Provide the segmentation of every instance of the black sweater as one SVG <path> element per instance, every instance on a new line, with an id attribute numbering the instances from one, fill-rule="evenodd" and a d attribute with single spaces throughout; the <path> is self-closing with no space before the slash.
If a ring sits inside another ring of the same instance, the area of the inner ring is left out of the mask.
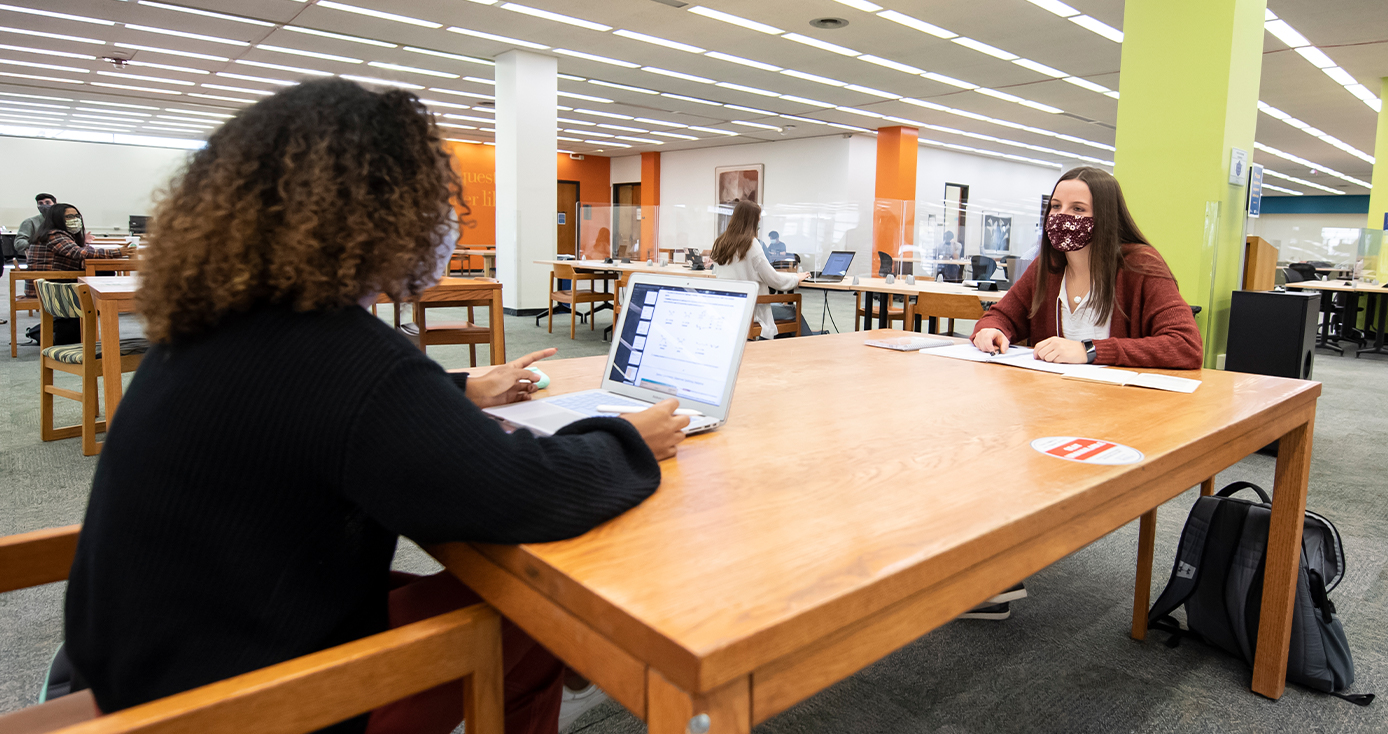
<path id="1" fill-rule="evenodd" d="M 231 319 L 212 334 L 193 342 L 152 348 L 135 375 L 101 454 L 67 592 L 66 631 L 69 656 L 108 713 L 387 630 L 387 581 L 398 535 L 423 543 L 466 540 L 496 543 L 546 542 L 576 536 L 642 502 L 660 484 L 659 466 L 631 423 L 613 418 L 584 419 L 545 439 L 520 430 L 509 435 L 465 397 L 462 383 L 365 310 L 356 306 L 337 312 L 298 313 L 274 307 Z"/>

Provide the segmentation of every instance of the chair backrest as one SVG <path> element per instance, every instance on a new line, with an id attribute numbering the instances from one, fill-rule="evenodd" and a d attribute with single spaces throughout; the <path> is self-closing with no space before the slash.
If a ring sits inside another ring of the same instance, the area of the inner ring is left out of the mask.
<path id="1" fill-rule="evenodd" d="M 973 255 L 971 258 L 971 269 L 974 280 L 985 280 L 990 279 L 996 270 L 997 266 L 995 261 L 990 257 L 979 255 Z"/>
<path id="2" fill-rule="evenodd" d="M 82 273 L 73 271 L 54 271 L 24 270 L 15 268 L 10 270 L 10 288 L 11 298 L 16 301 L 36 301 L 36 298 L 26 295 L 24 290 L 19 287 L 20 283 L 27 281 L 36 281 L 40 279 L 71 279 L 82 275 Z"/>
<path id="3" fill-rule="evenodd" d="M 959 295 L 922 292 L 917 295 L 909 316 L 919 315 L 923 317 L 934 317 L 938 318 L 976 320 L 981 318 L 984 313 L 982 303 L 977 297 L 960 297 Z"/>
<path id="4" fill-rule="evenodd" d="M 1318 279 L 1318 275 L 1316 271 L 1316 266 L 1310 263 L 1290 263 L 1288 268 L 1301 276 L 1300 280 L 1305 281 Z"/>
<path id="5" fill-rule="evenodd" d="M 878 277 L 884 277 L 892 272 L 893 264 L 893 259 L 888 253 L 878 251 L 879 264 Z"/>
<path id="6" fill-rule="evenodd" d="M 83 316 L 83 311 L 77 283 L 61 282 L 43 279 L 39 279 L 34 282 L 40 306 L 43 311 L 54 318 L 79 318 Z"/>
<path id="7" fill-rule="evenodd" d="M 575 270 L 571 265 L 561 264 L 557 263 L 553 265 L 553 277 L 558 280 L 569 280 L 571 281 L 575 279 Z"/>
<path id="8" fill-rule="evenodd" d="M 1278 272 L 1284 276 L 1285 283 L 1295 283 L 1307 280 L 1300 271 L 1289 267 L 1287 268 L 1280 268 Z"/>

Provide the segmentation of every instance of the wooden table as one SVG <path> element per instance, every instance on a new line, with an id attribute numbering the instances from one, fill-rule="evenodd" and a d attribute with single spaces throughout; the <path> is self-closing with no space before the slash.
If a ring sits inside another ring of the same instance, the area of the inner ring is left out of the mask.
<path id="1" fill-rule="evenodd" d="M 602 260 L 535 260 L 536 264 L 552 266 L 556 264 L 569 265 L 578 270 L 632 273 L 647 273 L 691 277 L 703 277 L 710 278 L 714 277 L 712 270 L 708 269 L 699 271 L 691 270 L 681 263 L 670 263 L 666 265 L 648 265 L 643 261 L 634 261 L 630 263 L 622 263 L 618 261 L 607 263 Z"/>
<path id="2" fill-rule="evenodd" d="M 466 257 L 477 256 L 483 257 L 484 263 L 484 274 L 491 277 L 495 277 L 496 269 L 495 263 L 496 255 L 496 250 L 493 248 L 457 248 L 453 254 Z"/>
<path id="3" fill-rule="evenodd" d="M 921 278 L 914 284 L 908 284 L 904 277 L 897 277 L 894 283 L 888 284 L 884 278 L 860 278 L 857 286 L 852 283 L 853 278 L 849 277 L 838 283 L 820 283 L 802 282 L 800 287 L 826 290 L 849 291 L 860 291 L 865 293 L 863 327 L 864 332 L 872 328 L 874 293 L 878 302 L 878 328 L 890 328 L 888 309 L 892 296 L 901 295 L 908 298 L 923 293 L 928 293 L 956 297 L 969 303 L 992 303 L 1001 300 L 1007 291 L 980 291 L 955 283 L 947 283 Z"/>
<path id="4" fill-rule="evenodd" d="M 138 283 L 138 276 L 89 276 L 78 278 L 78 282 L 88 286 L 98 314 L 100 342 L 110 348 L 119 345 L 120 335 L 119 313 L 135 311 L 133 302 Z M 105 416 L 108 428 L 123 394 L 121 359 L 102 359 L 105 399 Z"/>
<path id="5" fill-rule="evenodd" d="M 1287 288 L 1322 291 L 1322 311 L 1328 315 L 1322 326 L 1318 346 L 1328 346 L 1330 327 L 1330 305 L 1329 300 L 1334 292 L 1343 292 L 1367 295 L 1369 302 L 1367 312 L 1374 322 L 1365 326 L 1372 326 L 1375 333 L 1373 346 L 1357 350 L 1356 357 L 1362 353 L 1388 354 L 1385 350 L 1385 331 L 1388 331 L 1388 296 L 1388 286 L 1349 281 L 1304 281 L 1286 284 Z M 1355 312 L 1346 322 L 1352 324 L 1357 323 L 1358 306 L 1355 298 Z"/>
<path id="6" fill-rule="evenodd" d="M 863 338 L 900 336 L 899 330 L 758 342 L 747 346 L 729 424 L 683 442 L 677 458 L 662 462 L 662 487 L 643 504 L 579 538 L 553 543 L 513 546 L 455 543 L 430 547 L 430 552 L 483 598 L 648 724 L 651 734 L 683 734 L 694 716 L 708 715 L 711 734 L 742 733 L 947 622 L 984 600 L 1151 510 L 1280 437 L 1253 690 L 1276 699 L 1283 692 L 1318 383 L 1221 371 L 1203 371 L 1204 385 L 1190 395 L 1062 380 L 1051 374 L 865 347 Z M 1104 467 L 1069 462 L 1041 454 L 1028 445 L 1036 437 L 1078 435 L 1117 441 L 1145 452 L 1140 464 Z M 545 362 L 553 394 L 598 387 L 604 357 Z M 820 392 L 832 384 L 831 419 L 809 420 L 803 405 L 785 396 Z M 1144 635 L 1149 575 L 1138 583 L 1141 625 L 1133 635 Z M 766 462 L 790 445 L 803 460 Z M 977 394 L 999 396 L 985 412 L 976 409 Z"/>

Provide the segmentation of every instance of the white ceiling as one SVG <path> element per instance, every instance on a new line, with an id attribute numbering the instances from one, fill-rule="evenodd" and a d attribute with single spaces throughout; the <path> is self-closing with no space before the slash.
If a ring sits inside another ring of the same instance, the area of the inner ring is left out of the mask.
<path id="1" fill-rule="evenodd" d="M 610 155 L 827 135 L 906 122 L 923 123 L 922 140 L 1059 167 L 1111 160 L 1117 99 L 831 0 L 709 0 L 704 6 L 900 64 L 962 80 L 1059 111 L 1045 111 L 699 15 L 675 0 L 525 0 L 527 6 L 910 98 L 915 104 L 530 15 L 476 0 L 350 0 L 352 6 L 443 24 L 437 29 L 293 0 L 177 0 L 170 5 L 238 15 L 261 25 L 187 13 L 130 0 L 7 0 L 0 8 L 0 73 L 0 126 L 61 127 L 71 130 L 121 129 L 133 134 L 201 138 L 219 118 L 188 113 L 230 114 L 277 85 L 223 74 L 294 81 L 304 75 L 254 64 L 265 63 L 422 85 L 416 92 L 442 114 L 450 137 L 481 142 L 492 140 L 488 59 L 515 45 L 447 31 L 452 25 L 548 46 L 558 59 L 561 73 L 585 79 L 560 79 L 560 92 L 601 97 L 610 103 L 561 95 L 560 127 L 561 149 Z M 967 3 L 879 0 L 877 4 L 1114 90 L 1118 88 L 1121 45 L 1024 0 L 983 0 Z M 1373 153 L 1376 113 L 1271 34 L 1266 34 L 1260 99 L 1362 152 Z M 1271 0 L 1269 7 L 1375 94 L 1388 70 L 1388 16 L 1379 0 Z M 1363 195 L 1368 189 L 1321 171 L 1325 167 L 1362 182 L 1371 180 L 1371 164 L 1267 114 L 1259 114 L 1257 141 L 1304 161 L 1295 163 L 1259 150 L 1253 158 L 1276 172 L 1346 193 Z M 774 96 L 556 53 L 561 48 L 783 95 Z M 1071 0 L 1068 5 L 1115 28 L 1122 28 L 1122 0 Z M 285 24 L 381 41 L 388 47 L 283 30 Z M 138 30 L 134 24 L 241 42 L 223 43 Z M 361 64 L 268 50 L 267 45 L 360 60 Z M 371 61 L 459 75 L 451 78 L 370 66 Z M 831 31 L 810 26 L 809 20 L 825 17 L 846 19 L 849 25 Z M 1269 183 L 1312 195 L 1326 192 L 1284 179 L 1268 178 Z M 120 43 L 221 57 L 222 61 L 141 50 Z M 16 33 L 16 29 L 92 39 L 101 44 Z M 83 101 L 141 105 L 94 112 Z M 412 52 L 407 46 L 471 57 L 473 61 Z M 56 16 L 63 13 L 116 22 L 107 26 Z M 92 60 L 20 50 L 24 48 L 98 57 Z M 100 58 L 114 56 L 134 62 L 121 70 Z M 834 109 L 785 98 L 784 94 L 830 104 Z M 607 86 L 600 81 L 636 87 L 647 92 Z M 668 95 L 682 95 L 722 105 L 682 100 Z M 142 67 L 142 62 L 183 68 Z"/>

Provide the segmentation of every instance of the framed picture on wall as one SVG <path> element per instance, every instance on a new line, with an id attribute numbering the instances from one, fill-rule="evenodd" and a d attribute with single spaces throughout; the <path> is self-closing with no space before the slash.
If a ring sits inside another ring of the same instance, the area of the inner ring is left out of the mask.
<path id="1" fill-rule="evenodd" d="M 749 200 L 761 206 L 763 201 L 764 177 L 764 164 L 750 164 L 744 165 L 715 167 L 715 200 L 718 205 L 719 216 L 718 231 L 721 235 L 726 227 L 731 214 L 734 203 L 741 200 Z"/>
<path id="2" fill-rule="evenodd" d="M 984 228 L 983 251 L 988 252 L 1008 252 L 1010 248 L 1012 219 L 995 213 L 991 214 L 985 213 L 983 218 Z"/>

